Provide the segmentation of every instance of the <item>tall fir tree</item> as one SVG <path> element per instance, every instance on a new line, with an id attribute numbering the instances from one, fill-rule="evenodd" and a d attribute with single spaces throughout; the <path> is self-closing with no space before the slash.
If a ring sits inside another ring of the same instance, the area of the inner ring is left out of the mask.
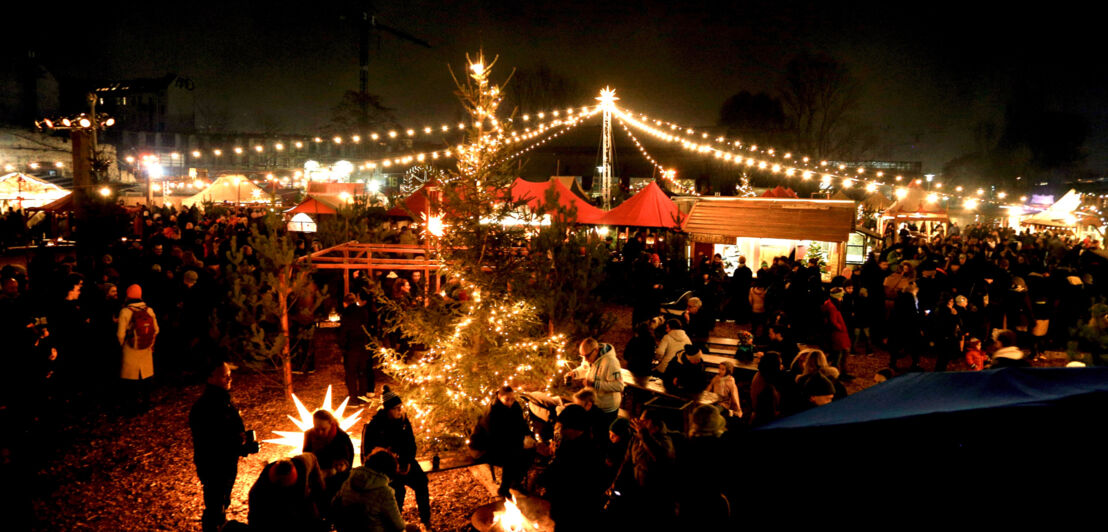
<path id="1" fill-rule="evenodd" d="M 588 297 L 601 279 L 593 262 L 603 243 L 571 225 L 573 213 L 549 206 L 532 212 L 510 197 L 510 186 L 515 177 L 500 163 L 507 158 L 507 121 L 499 121 L 496 113 L 504 87 L 489 81 L 490 64 L 481 55 L 470 61 L 465 79 L 456 81 L 458 96 L 476 125 L 468 132 L 467 143 L 458 150 L 458 169 L 443 177 L 439 190 L 432 190 L 432 214 L 427 221 L 424 235 L 432 255 L 442 260 L 447 288 L 420 306 L 407 306 L 382 297 L 392 330 L 406 336 L 414 348 L 407 353 L 381 346 L 377 356 L 401 386 L 418 438 L 435 449 L 460 446 L 499 387 L 507 384 L 523 390 L 547 390 L 559 382 L 558 373 L 568 365 L 561 352 L 569 338 L 556 330 L 566 327 L 579 335 L 582 331 L 569 326 L 569 314 L 601 327 L 605 319 L 598 304 L 589 305 Z M 582 290 L 579 301 L 558 293 L 564 281 Z"/>

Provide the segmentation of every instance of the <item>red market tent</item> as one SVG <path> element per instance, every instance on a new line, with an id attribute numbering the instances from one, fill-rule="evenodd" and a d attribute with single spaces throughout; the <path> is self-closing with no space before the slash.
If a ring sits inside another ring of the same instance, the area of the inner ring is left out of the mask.
<path id="1" fill-rule="evenodd" d="M 511 197 L 516 201 L 524 202 L 532 209 L 539 210 L 545 202 L 547 191 L 552 189 L 557 195 L 558 204 L 566 208 L 576 208 L 577 222 L 587 224 L 597 224 L 606 215 L 604 211 L 590 204 L 575 194 L 559 180 L 553 179 L 546 182 L 530 182 L 518 177 L 511 186 Z"/>
<path id="2" fill-rule="evenodd" d="M 414 218 L 418 219 L 422 213 L 428 213 L 431 205 L 430 197 L 431 195 L 429 188 L 433 188 L 437 189 L 440 185 L 436 182 L 428 182 L 414 192 L 406 199 L 396 206 L 387 211 L 387 216 L 392 216 Z M 436 190 L 435 195 L 441 199 L 441 193 Z"/>
<path id="3" fill-rule="evenodd" d="M 767 191 L 760 196 L 764 198 L 780 198 L 799 199 L 798 195 L 790 188 L 786 188 L 780 185 L 779 185 L 774 188 Z"/>
<path id="4" fill-rule="evenodd" d="M 285 211 L 285 213 L 294 215 L 299 213 L 314 214 L 337 214 L 337 208 L 325 201 L 309 196 L 306 200 L 294 207 Z"/>
<path id="5" fill-rule="evenodd" d="M 681 215 L 677 206 L 653 180 L 639 192 L 605 214 L 600 223 L 607 225 L 664 228 L 679 228 L 681 224 Z"/>

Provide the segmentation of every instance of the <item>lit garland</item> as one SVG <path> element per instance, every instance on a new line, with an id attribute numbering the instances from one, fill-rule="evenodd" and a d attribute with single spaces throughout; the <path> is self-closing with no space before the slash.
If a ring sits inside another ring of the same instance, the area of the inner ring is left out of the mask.
<path id="1" fill-rule="evenodd" d="M 851 171 L 843 164 L 834 167 L 826 160 L 815 163 L 808 157 L 795 158 L 792 153 L 787 152 L 779 156 L 774 148 L 761 148 L 756 145 L 745 145 L 740 141 L 719 137 L 711 139 L 709 134 L 701 132 L 698 140 L 695 129 L 681 126 L 675 123 L 651 118 L 644 114 L 637 114 L 625 108 L 618 108 L 617 112 L 620 119 L 662 141 L 679 144 L 686 149 L 706 156 L 710 156 L 727 162 L 777 174 L 782 174 L 787 178 L 797 176 L 806 181 L 818 177 L 829 186 L 837 181 L 845 189 L 857 184 L 864 184 L 867 192 L 874 192 L 880 187 L 889 186 L 897 196 L 903 197 L 908 190 L 896 184 L 905 181 L 902 175 L 895 176 L 892 183 L 883 182 L 884 172 L 879 171 L 874 173 L 877 179 L 868 179 L 866 167 L 858 167 Z M 997 193 L 997 200 L 985 199 L 983 189 L 978 189 L 977 196 L 935 192 L 928 196 L 928 201 L 963 200 L 963 206 L 970 205 L 975 208 L 981 203 L 987 202 L 1004 207 L 1011 208 L 1016 206 L 1001 202 L 1007 195 L 1002 191 Z M 917 179 L 913 182 L 918 185 L 924 184 L 922 179 Z M 935 183 L 935 188 L 942 189 L 942 183 Z M 955 190 L 960 193 L 964 187 L 959 186 Z M 973 198 L 974 202 L 964 202 L 968 198 Z"/>
<path id="2" fill-rule="evenodd" d="M 672 187 L 686 194 L 691 195 L 695 195 L 695 190 L 681 184 L 675 177 L 675 170 L 666 168 L 659 164 L 648 152 L 623 121 L 619 120 L 621 127 L 628 135 L 637 147 L 644 158 L 657 168 L 659 172 L 660 177 L 668 183 Z"/>

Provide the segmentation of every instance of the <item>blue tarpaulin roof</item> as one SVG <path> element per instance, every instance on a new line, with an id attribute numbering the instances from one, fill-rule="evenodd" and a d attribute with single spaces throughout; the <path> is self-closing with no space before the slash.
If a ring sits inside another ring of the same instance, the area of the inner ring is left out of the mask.
<path id="1" fill-rule="evenodd" d="M 805 411 L 769 424 L 758 430 L 767 431 L 779 429 L 810 429 L 820 427 L 836 427 L 907 419 L 922 416 L 1044 405 L 1065 399 L 1098 392 L 1108 392 L 1108 368 L 1010 368 L 974 372 L 910 373 L 871 387 L 839 401 Z"/>

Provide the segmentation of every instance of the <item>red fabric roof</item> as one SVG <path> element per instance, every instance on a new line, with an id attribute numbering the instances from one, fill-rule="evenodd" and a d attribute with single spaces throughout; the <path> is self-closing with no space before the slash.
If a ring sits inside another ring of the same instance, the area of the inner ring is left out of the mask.
<path id="1" fill-rule="evenodd" d="M 511 195 L 514 200 L 524 202 L 533 209 L 539 210 L 545 202 L 545 194 L 548 189 L 553 189 L 557 195 L 559 205 L 569 208 L 576 207 L 577 223 L 593 224 L 600 223 L 606 212 L 588 203 L 575 194 L 567 187 L 558 180 L 553 180 L 545 182 L 530 182 L 518 177 L 511 186 Z"/>
<path id="2" fill-rule="evenodd" d="M 642 190 L 616 207 L 606 213 L 600 223 L 607 225 L 664 228 L 676 228 L 680 226 L 681 215 L 676 205 L 653 180 Z"/>
<path id="3" fill-rule="evenodd" d="M 392 216 L 419 218 L 421 213 L 427 213 L 430 203 L 427 189 L 431 186 L 439 186 L 437 182 L 429 182 L 414 192 L 406 199 L 402 203 L 395 206 L 387 211 L 387 215 Z"/>
<path id="4" fill-rule="evenodd" d="M 291 214 L 305 213 L 312 214 L 337 214 L 337 209 L 330 204 L 310 196 L 305 201 L 294 207 L 284 212 Z"/>
<path id="5" fill-rule="evenodd" d="M 799 199 L 798 195 L 790 188 L 786 188 L 780 185 L 779 185 L 774 188 L 766 191 L 761 197 L 766 198 L 784 198 Z"/>

